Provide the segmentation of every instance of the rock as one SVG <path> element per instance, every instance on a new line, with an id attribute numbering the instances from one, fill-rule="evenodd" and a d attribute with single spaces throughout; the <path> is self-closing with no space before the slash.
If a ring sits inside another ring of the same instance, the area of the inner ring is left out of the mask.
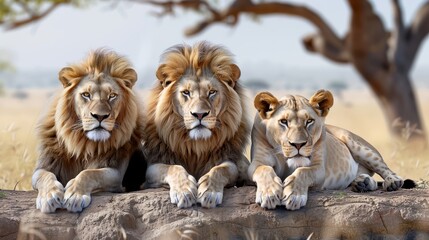
<path id="1" fill-rule="evenodd" d="M 306 239 L 311 235 L 312 239 L 429 239 L 429 189 L 404 189 L 394 192 L 385 192 L 381 190 L 369 193 L 355 193 L 348 190 L 340 191 L 330 191 L 310 192 L 308 204 L 302 209 L 297 211 L 287 211 L 282 206 L 274 210 L 264 210 L 254 202 L 256 187 L 226 188 L 222 205 L 215 209 L 205 209 L 197 206 L 187 209 L 179 209 L 169 201 L 168 189 L 150 189 L 136 192 L 119 194 L 109 193 L 96 193 L 89 208 L 78 214 L 69 213 L 63 209 L 51 214 L 44 214 L 34 208 L 37 192 L 4 191 L 0 200 L 0 239 L 158 239 L 231 239 Z"/>

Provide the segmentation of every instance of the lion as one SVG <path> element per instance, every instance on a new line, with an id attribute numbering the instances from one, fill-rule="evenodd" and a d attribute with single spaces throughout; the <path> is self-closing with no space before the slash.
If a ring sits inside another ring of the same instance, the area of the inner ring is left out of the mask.
<path id="1" fill-rule="evenodd" d="M 261 92 L 255 97 L 254 104 L 257 111 L 252 131 L 251 162 L 247 175 L 257 184 L 256 202 L 266 209 L 273 209 L 280 205 L 285 205 L 286 209 L 295 210 L 306 205 L 309 187 L 316 189 L 330 189 L 335 190 L 344 189 L 351 185 L 353 191 L 361 192 L 377 190 L 377 182 L 371 177 L 375 173 L 379 174 L 384 180 L 383 186 L 386 191 L 393 191 L 399 189 L 404 183 L 402 179 L 389 169 L 379 152 L 371 145 L 360 137 L 344 129 L 325 124 L 325 119 L 334 101 L 332 94 L 325 90 L 319 90 L 308 100 L 302 96 L 290 95 L 278 99 L 269 92 Z"/>
<path id="2" fill-rule="evenodd" d="M 126 59 L 112 51 L 99 49 L 89 54 L 83 62 L 63 68 L 59 73 L 59 79 L 63 86 L 62 90 L 54 100 L 46 115 L 42 117 L 38 127 L 38 137 L 40 141 L 38 161 L 32 179 L 32 186 L 38 193 L 35 207 L 46 213 L 53 213 L 59 208 L 65 208 L 71 212 L 80 212 L 91 203 L 91 193 L 95 191 L 122 191 L 122 181 L 130 159 L 133 153 L 141 156 L 141 144 L 143 125 L 142 109 L 139 102 L 132 89 L 137 79 L 137 74 Z"/>
<path id="3" fill-rule="evenodd" d="M 147 124 L 145 130 L 144 150 L 147 157 L 148 165 L 145 188 L 165 186 L 169 186 L 171 203 L 176 204 L 180 208 L 187 208 L 197 203 L 206 208 L 213 208 L 222 203 L 224 187 L 233 185 L 244 180 L 248 177 L 246 172 L 250 162 L 244 155 L 244 151 L 250 137 L 250 125 L 246 112 L 244 91 L 238 81 L 241 74 L 239 67 L 233 62 L 230 52 L 223 47 L 204 42 L 200 42 L 192 46 L 184 44 L 171 47 L 161 56 L 161 63 L 156 73 L 158 80 L 150 95 L 147 112 Z"/>

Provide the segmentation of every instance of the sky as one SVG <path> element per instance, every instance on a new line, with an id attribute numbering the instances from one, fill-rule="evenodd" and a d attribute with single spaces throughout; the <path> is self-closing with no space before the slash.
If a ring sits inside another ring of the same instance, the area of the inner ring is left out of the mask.
<path id="1" fill-rule="evenodd" d="M 78 9 L 68 6 L 62 6 L 41 21 L 16 30 L 8 31 L 0 30 L 0 52 L 9 59 L 18 71 L 59 70 L 68 64 L 80 61 L 91 50 L 101 47 L 108 47 L 129 58 L 136 69 L 148 78 L 155 75 L 154 71 L 159 63 L 159 57 L 165 49 L 175 44 L 184 43 L 192 44 L 201 40 L 205 40 L 226 46 L 235 56 L 236 61 L 242 69 L 242 77 L 262 76 L 264 71 L 280 71 L 284 69 L 303 71 L 307 69 L 320 69 L 328 71 L 353 71 L 350 66 L 335 64 L 316 54 L 309 54 L 303 47 L 301 41 L 304 36 L 314 32 L 315 28 L 305 20 L 287 16 L 265 16 L 256 21 L 242 15 L 239 23 L 233 28 L 219 24 L 213 25 L 197 36 L 188 38 L 184 36 L 184 30 L 203 17 L 191 12 L 179 12 L 174 16 L 159 18 L 153 15 L 154 12 L 161 12 L 160 8 L 134 3 L 121 3 L 113 7 L 105 3 L 98 3 L 82 9 Z M 340 36 L 347 31 L 350 12 L 346 0 L 331 0 L 327 1 L 313 0 L 288 1 L 310 6 L 322 15 Z M 391 6 L 389 0 L 373 0 L 372 2 L 376 10 L 382 17 L 386 27 L 391 27 Z M 429 68 L 429 45 L 425 42 L 414 66 L 414 71 Z M 402 4 L 407 24 L 423 1 L 419 0 L 402 0 Z M 264 68 L 257 68 L 262 64 Z"/>

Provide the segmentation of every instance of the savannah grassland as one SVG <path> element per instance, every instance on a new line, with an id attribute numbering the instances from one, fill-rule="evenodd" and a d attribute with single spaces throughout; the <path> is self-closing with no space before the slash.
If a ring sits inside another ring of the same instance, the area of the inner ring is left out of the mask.
<path id="1" fill-rule="evenodd" d="M 39 117 L 48 108 L 53 90 L 27 90 L 28 98 L 24 99 L 11 98 L 13 91 L 6 91 L 5 95 L 0 97 L 0 189 L 31 190 L 31 177 L 37 158 L 37 141 L 35 130 Z M 363 137 L 379 149 L 391 169 L 403 177 L 417 180 L 421 178 L 425 180 L 429 179 L 429 151 L 416 151 L 404 148 L 389 136 L 387 126 L 381 110 L 372 94 L 367 90 L 350 90 L 343 93 L 342 98 L 336 97 L 334 106 L 327 117 L 327 123 L 346 128 Z M 429 100 L 429 89 L 421 89 L 417 91 L 421 112 L 426 128 L 429 126 Z M 250 120 L 254 117 L 253 102 L 253 93 L 249 93 L 249 107 L 251 113 Z M 298 92 L 305 97 L 311 97 L 311 91 Z M 279 97 L 287 91 L 272 91 Z M 140 91 L 140 96 L 144 98 L 146 91 Z M 291 91 L 289 93 L 298 93 Z"/>

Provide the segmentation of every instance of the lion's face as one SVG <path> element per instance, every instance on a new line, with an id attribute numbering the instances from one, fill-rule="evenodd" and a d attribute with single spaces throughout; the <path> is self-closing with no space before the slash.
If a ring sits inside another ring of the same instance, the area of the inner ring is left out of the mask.
<path id="1" fill-rule="evenodd" d="M 116 125 L 116 119 L 119 113 L 122 99 L 121 89 L 115 81 L 111 77 L 101 74 L 96 78 L 93 76 L 88 76 L 83 79 L 82 80 L 74 91 L 75 110 L 78 117 L 80 119 L 82 128 L 88 138 L 93 141 L 106 141 L 110 137 L 112 132 Z"/>
<path id="2" fill-rule="evenodd" d="M 314 145 L 317 143 L 321 136 L 324 124 L 324 118 L 329 110 L 333 103 L 333 99 L 330 92 L 321 90 L 312 97 L 309 102 L 305 97 L 288 95 L 278 101 L 272 94 L 265 92 L 258 94 L 255 99 L 255 106 L 258 110 L 266 125 L 267 129 L 267 136 L 270 142 L 283 153 L 284 157 L 288 159 L 288 165 L 296 167 L 305 166 L 309 166 Z"/>
<path id="3" fill-rule="evenodd" d="M 224 101 L 222 93 L 223 91 L 222 84 L 216 79 L 212 77 L 202 77 L 197 80 L 196 76 L 189 75 L 182 78 L 178 83 L 174 97 L 174 104 L 178 113 L 180 114 L 184 121 L 184 125 L 189 132 L 189 137 L 194 140 L 203 139 L 211 138 L 213 129 L 216 127 L 218 114 L 221 112 L 222 104 Z"/>
<path id="4" fill-rule="evenodd" d="M 90 53 L 86 59 L 79 63 L 70 65 L 60 70 L 58 77 L 64 88 L 58 97 L 54 110 L 54 124 L 56 135 L 65 146 L 69 154 L 86 158 L 95 158 L 101 154 L 121 147 L 129 141 L 138 130 L 141 119 L 138 101 L 132 89 L 137 79 L 137 74 L 127 59 L 111 51 L 100 49 Z"/>
<path id="5" fill-rule="evenodd" d="M 166 133 L 162 130 L 167 127 L 174 129 L 186 129 L 186 134 L 193 140 L 213 140 L 214 135 L 224 135 L 230 137 L 238 130 L 239 122 L 232 122 L 227 118 L 234 117 L 236 121 L 240 121 L 243 111 L 241 106 L 240 97 L 236 88 L 241 72 L 238 66 L 233 63 L 229 52 L 220 47 L 214 47 L 204 41 L 192 47 L 185 45 L 178 45 L 168 50 L 163 56 L 162 63 L 158 68 L 156 73 L 159 83 L 162 90 L 158 96 L 155 119 L 158 125 L 157 128 L 164 138 L 169 141 L 173 138 L 170 133 Z M 227 128 L 231 130 L 228 134 L 221 134 L 220 132 Z M 166 107 L 167 105 L 173 105 L 173 113 Z M 226 137 L 222 136 L 224 142 Z"/>

